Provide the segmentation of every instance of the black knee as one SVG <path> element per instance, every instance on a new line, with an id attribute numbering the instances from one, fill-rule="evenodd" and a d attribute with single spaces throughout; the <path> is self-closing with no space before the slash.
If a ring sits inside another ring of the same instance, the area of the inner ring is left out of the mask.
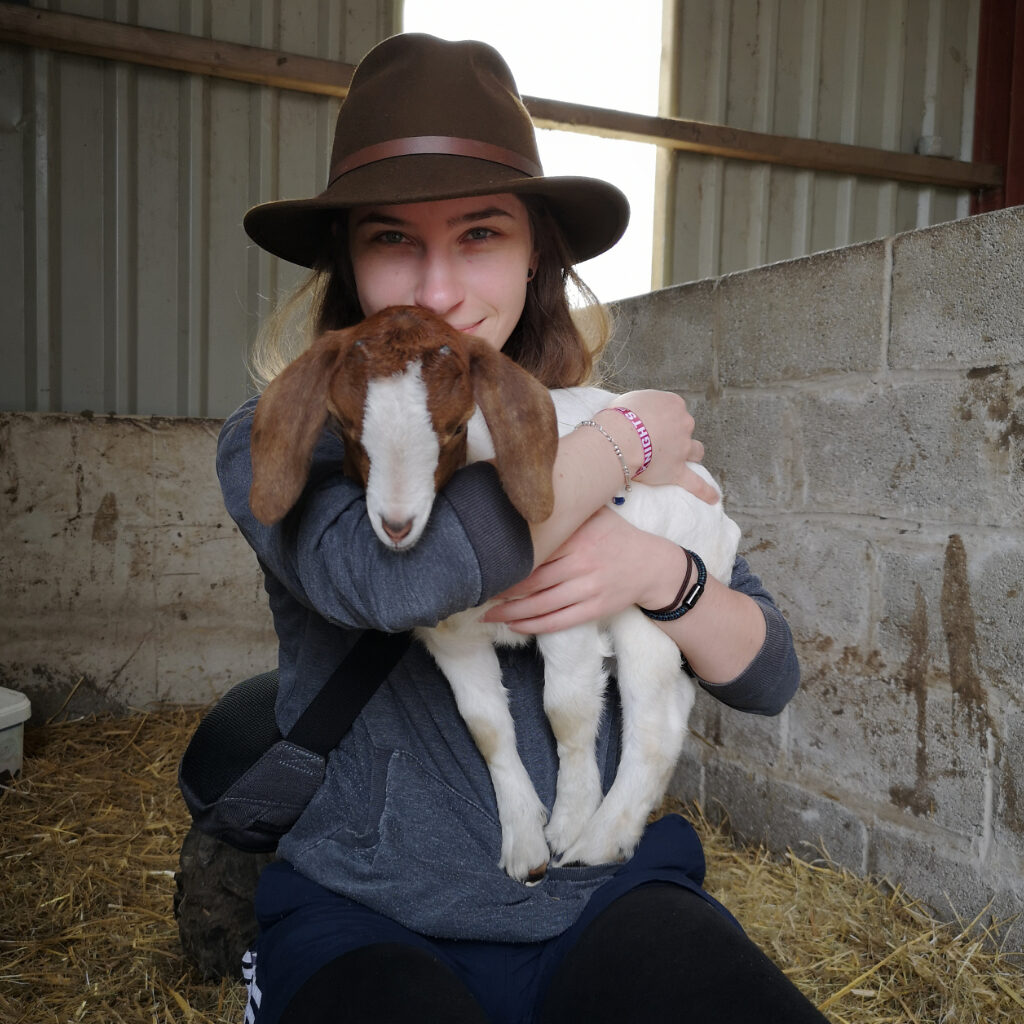
<path id="1" fill-rule="evenodd" d="M 326 964 L 304 983 L 281 1016 L 281 1024 L 326 1024 L 330 1022 L 358 1022 L 362 1024 L 421 1024 L 425 1021 L 445 1021 L 454 1024 L 486 1024 L 486 1016 L 473 996 L 453 971 L 436 955 L 420 947 L 388 943 L 381 943 L 354 950 Z"/>
<path id="2" fill-rule="evenodd" d="M 610 905 L 589 925 L 556 972 L 544 998 L 541 1019 L 545 1024 L 574 1019 L 592 1022 L 642 1020 L 649 1024 L 714 1021 L 718 1024 L 820 1024 L 825 1019 L 772 962 L 739 928 L 698 895 L 673 884 L 653 883 L 637 888 Z"/>

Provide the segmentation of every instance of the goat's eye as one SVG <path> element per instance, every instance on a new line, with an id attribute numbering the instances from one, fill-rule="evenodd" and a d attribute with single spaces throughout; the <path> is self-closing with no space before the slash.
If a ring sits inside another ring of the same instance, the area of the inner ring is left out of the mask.
<path id="1" fill-rule="evenodd" d="M 452 432 L 452 436 L 458 436 L 466 431 L 466 424 L 462 423 L 455 427 Z"/>
<path id="2" fill-rule="evenodd" d="M 442 356 L 446 356 L 451 354 L 451 348 L 446 344 L 441 346 L 438 350 L 438 354 Z"/>

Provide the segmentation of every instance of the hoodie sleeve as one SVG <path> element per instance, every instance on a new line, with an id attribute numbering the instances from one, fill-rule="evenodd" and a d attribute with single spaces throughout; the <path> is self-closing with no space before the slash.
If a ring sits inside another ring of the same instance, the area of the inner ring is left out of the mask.
<path id="1" fill-rule="evenodd" d="M 256 554 L 261 565 L 294 599 L 336 626 L 397 632 L 418 625 L 432 625 L 453 613 L 478 604 L 525 577 L 532 569 L 533 553 L 528 526 L 506 498 L 492 465 L 477 462 L 459 471 L 437 497 L 428 527 L 414 549 L 395 553 L 381 544 L 370 526 L 362 487 L 342 473 L 342 441 L 326 431 L 316 446 L 307 485 L 296 505 L 282 521 L 269 528 L 255 519 L 248 504 L 252 477 L 250 442 L 256 398 L 251 399 L 227 420 L 218 439 L 217 470 L 227 510 Z"/>
<path id="2" fill-rule="evenodd" d="M 800 670 L 789 626 L 770 595 L 742 557 L 737 557 L 729 586 L 752 597 L 762 609 L 766 623 L 766 635 L 762 647 L 746 670 L 734 680 L 721 684 L 711 684 L 698 679 L 700 685 L 716 699 L 738 710 L 768 716 L 778 715 L 796 693 L 799 684 Z"/>

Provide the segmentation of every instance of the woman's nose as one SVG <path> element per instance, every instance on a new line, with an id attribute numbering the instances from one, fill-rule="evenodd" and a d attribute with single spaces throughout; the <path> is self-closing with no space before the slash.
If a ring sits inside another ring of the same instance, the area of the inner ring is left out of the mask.
<path id="1" fill-rule="evenodd" d="M 464 296 L 462 284 L 453 261 L 446 253 L 429 252 L 424 255 L 416 288 L 415 304 L 428 309 L 436 314 L 445 314 L 459 303 Z"/>

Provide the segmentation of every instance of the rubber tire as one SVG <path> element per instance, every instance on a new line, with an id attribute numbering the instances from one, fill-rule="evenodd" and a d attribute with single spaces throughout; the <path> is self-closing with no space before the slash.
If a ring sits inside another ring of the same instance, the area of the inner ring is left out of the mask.
<path id="1" fill-rule="evenodd" d="M 275 859 L 275 854 L 244 852 L 200 831 L 193 825 L 183 841 L 179 861 L 179 871 L 175 873 L 176 890 L 173 903 L 173 910 L 185 959 L 207 980 L 231 979 L 241 981 L 241 958 L 257 934 L 253 900 L 256 884 L 262 868 Z"/>

